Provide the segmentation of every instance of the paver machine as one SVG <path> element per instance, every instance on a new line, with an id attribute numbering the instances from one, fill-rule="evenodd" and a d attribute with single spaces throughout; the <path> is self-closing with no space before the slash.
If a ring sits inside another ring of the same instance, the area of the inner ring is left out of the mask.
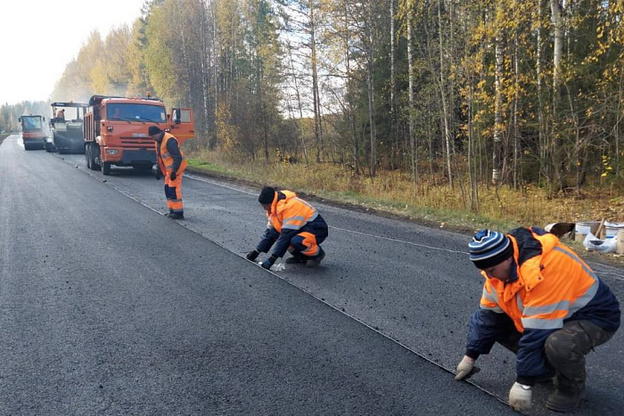
<path id="1" fill-rule="evenodd" d="M 60 153 L 75 153 L 84 154 L 85 149 L 83 125 L 84 125 L 84 116 L 89 105 L 87 103 L 73 102 L 53 102 L 51 105 L 53 112 L 53 116 L 50 121 L 51 132 L 50 139 L 46 143 L 46 151 L 57 151 Z"/>

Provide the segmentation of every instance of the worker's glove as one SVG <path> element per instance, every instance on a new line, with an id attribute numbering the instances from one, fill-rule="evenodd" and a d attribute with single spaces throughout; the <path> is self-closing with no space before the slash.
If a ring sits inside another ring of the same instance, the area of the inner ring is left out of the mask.
<path id="1" fill-rule="evenodd" d="M 480 369 L 474 365 L 476 360 L 468 356 L 464 356 L 460 363 L 458 365 L 456 369 L 456 373 L 455 380 L 459 381 L 460 380 L 465 380 L 469 378 L 480 371 Z"/>
<path id="2" fill-rule="evenodd" d="M 162 178 L 162 174 L 159 167 L 157 167 L 155 171 L 155 178 L 156 180 L 160 180 Z"/>
<path id="3" fill-rule="evenodd" d="M 246 256 L 246 258 L 250 261 L 254 261 L 258 256 L 260 254 L 259 251 L 258 251 L 254 249 L 253 251 L 249 252 Z"/>
<path id="4" fill-rule="evenodd" d="M 268 270 L 269 269 L 270 269 L 277 259 L 278 258 L 273 255 L 271 255 L 271 256 L 264 260 L 261 264 L 262 267 Z"/>
<path id="5" fill-rule="evenodd" d="M 515 382 L 510 390 L 509 395 L 509 404 L 512 409 L 516 411 L 524 413 L 528 411 L 531 407 L 532 395 L 532 390 L 531 386 L 523 385 L 517 382 Z"/>
<path id="6" fill-rule="evenodd" d="M 175 180 L 177 176 L 176 172 L 174 171 L 173 170 L 170 174 L 170 180 Z"/>

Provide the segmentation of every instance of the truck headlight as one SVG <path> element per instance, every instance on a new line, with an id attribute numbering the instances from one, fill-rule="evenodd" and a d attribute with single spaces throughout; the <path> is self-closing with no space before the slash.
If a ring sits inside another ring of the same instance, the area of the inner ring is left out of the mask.
<path id="1" fill-rule="evenodd" d="M 117 149 L 106 149 L 106 154 L 111 155 L 117 155 L 119 152 L 119 150 Z"/>

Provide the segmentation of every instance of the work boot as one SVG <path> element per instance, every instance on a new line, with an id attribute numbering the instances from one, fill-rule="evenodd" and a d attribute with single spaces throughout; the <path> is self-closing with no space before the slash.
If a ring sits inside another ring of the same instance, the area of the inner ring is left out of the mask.
<path id="1" fill-rule="evenodd" d="M 311 257 L 307 260 L 306 265 L 308 267 L 314 267 L 319 266 L 321 262 L 324 258 L 325 257 L 325 253 L 322 248 L 319 247 L 319 253 L 317 256 Z"/>
<path id="2" fill-rule="evenodd" d="M 583 399 L 585 398 L 585 382 L 576 382 L 569 380 L 563 380 L 559 375 L 555 380 L 555 390 L 549 397 L 546 404 L 546 407 L 551 410 L 559 412 L 569 412 L 575 410 Z"/>
<path id="3" fill-rule="evenodd" d="M 287 258 L 285 261 L 286 264 L 306 264 L 307 262 L 308 257 L 298 252 L 294 252 L 293 254 L 292 252 L 292 257 Z"/>
<path id="4" fill-rule="evenodd" d="M 170 213 L 168 216 L 168 218 L 175 220 L 182 220 L 184 219 L 184 215 L 183 214 L 175 213 Z"/>

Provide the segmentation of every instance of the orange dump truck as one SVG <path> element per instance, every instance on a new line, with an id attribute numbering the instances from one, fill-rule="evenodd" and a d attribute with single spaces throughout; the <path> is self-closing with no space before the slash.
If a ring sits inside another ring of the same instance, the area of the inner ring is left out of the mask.
<path id="1" fill-rule="evenodd" d="M 87 167 L 92 170 L 102 170 L 104 175 L 110 175 L 112 166 L 129 166 L 142 170 L 149 170 L 156 162 L 156 156 L 154 142 L 148 135 L 148 128 L 153 125 L 174 135 L 181 143 L 194 137 L 194 127 L 192 110 L 187 108 L 173 108 L 168 114 L 162 101 L 158 99 L 149 97 L 143 98 L 132 98 L 95 95 L 89 101 L 89 107 L 84 119 L 84 130 L 85 152 Z"/>
<path id="2" fill-rule="evenodd" d="M 21 135 L 25 150 L 40 149 L 44 149 L 47 135 L 44 128 L 45 124 L 45 117 L 38 115 L 34 115 L 24 115 L 18 118 L 21 126 Z"/>

